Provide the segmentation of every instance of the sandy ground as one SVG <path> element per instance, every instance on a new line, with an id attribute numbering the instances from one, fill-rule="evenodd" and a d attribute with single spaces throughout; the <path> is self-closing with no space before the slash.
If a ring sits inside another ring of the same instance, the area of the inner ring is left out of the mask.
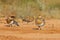
<path id="1" fill-rule="evenodd" d="M 46 19 L 46 23 L 44 27 L 42 27 L 42 30 L 36 30 L 37 27 L 34 22 L 28 23 L 28 24 L 25 22 L 22 23 L 21 20 L 19 24 L 21 25 L 19 26 L 18 27 L 13 25 L 12 27 L 5 26 L 7 25 L 3 22 L 6 22 L 2 19 L 0 22 L 0 40 L 60 40 L 60 20 L 55 19 L 47 20 Z"/>

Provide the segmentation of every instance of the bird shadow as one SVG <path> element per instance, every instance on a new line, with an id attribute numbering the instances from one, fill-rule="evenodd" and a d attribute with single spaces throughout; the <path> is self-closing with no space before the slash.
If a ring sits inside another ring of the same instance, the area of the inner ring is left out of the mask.
<path id="1" fill-rule="evenodd" d="M 39 30 L 39 28 L 33 28 L 33 30 Z"/>

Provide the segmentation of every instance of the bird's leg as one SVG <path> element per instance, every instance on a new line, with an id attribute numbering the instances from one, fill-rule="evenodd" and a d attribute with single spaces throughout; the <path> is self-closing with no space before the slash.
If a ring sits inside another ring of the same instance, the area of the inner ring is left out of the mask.
<path id="1" fill-rule="evenodd" d="M 41 28 L 42 27 L 38 26 L 38 29 L 41 30 Z"/>

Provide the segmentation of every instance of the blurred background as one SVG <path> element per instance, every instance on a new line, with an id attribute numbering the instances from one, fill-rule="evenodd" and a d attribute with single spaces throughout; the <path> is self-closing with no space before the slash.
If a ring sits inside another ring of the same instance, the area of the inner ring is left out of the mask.
<path id="1" fill-rule="evenodd" d="M 23 17 L 28 16 L 35 16 L 35 17 L 39 15 L 40 15 L 47 19 L 60 19 L 60 0 L 0 0 L 0 17 L 8 16 L 13 15 L 14 15 L 18 18 L 21 16 L 25 16 Z"/>

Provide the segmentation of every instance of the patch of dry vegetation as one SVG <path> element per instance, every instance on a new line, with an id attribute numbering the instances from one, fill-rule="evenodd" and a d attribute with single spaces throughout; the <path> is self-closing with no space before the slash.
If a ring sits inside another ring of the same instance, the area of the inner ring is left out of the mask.
<path id="1" fill-rule="evenodd" d="M 9 15 L 7 16 L 12 15 L 16 15 L 16 17 L 20 17 L 21 15 L 24 16 L 28 16 L 26 15 L 32 16 L 36 16 L 41 15 L 46 18 L 59 18 L 60 20 L 60 15 L 59 17 L 60 13 L 60 1 L 58 0 L 8 0 L 10 1 L 6 0 L 0 0 L 0 10 L 1 8 L 0 13 L 1 14 L 5 16 L 6 16 Z M 6 14 L 7 14 L 8 15 L 6 15 Z"/>

